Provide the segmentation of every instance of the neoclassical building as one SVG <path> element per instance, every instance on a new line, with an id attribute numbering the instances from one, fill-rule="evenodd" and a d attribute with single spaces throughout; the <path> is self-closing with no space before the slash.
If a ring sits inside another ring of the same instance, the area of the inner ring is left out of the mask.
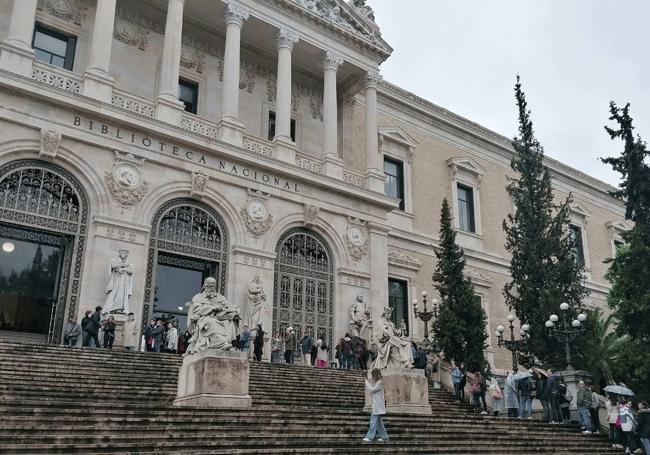
<path id="1" fill-rule="evenodd" d="M 185 323 L 186 303 L 200 289 L 203 278 L 214 275 L 221 293 L 242 307 L 247 304 L 249 284 L 257 275 L 266 295 L 263 320 L 266 331 L 275 333 L 292 324 L 299 332 L 307 328 L 331 341 L 347 332 L 351 305 L 361 295 L 377 318 L 385 305 L 393 306 L 396 322 L 404 321 L 412 337 L 422 337 L 423 325 L 414 318 L 412 303 L 425 290 L 434 298 L 432 280 L 442 198 L 452 202 L 457 238 L 467 254 L 467 271 L 486 310 L 492 334 L 508 313 L 501 296 L 509 265 L 501 223 L 513 206 L 505 187 L 513 151 L 510 140 L 381 79 L 378 68 L 392 53 L 376 25 L 372 9 L 363 1 L 307 0 L 0 0 L 0 333 L 14 337 L 23 334 L 60 343 L 64 321 L 106 302 L 111 265 L 123 249 L 132 270 L 129 307 L 144 326 L 151 317 L 163 317 Z M 585 263 L 589 306 L 603 306 L 607 291 L 604 259 L 611 257 L 625 225 L 623 205 L 609 196 L 609 185 L 549 158 L 557 197 L 574 196 L 571 230 L 580 240 L 577 258 Z M 509 358 L 491 337 L 487 356 L 497 370 L 508 368 Z"/>

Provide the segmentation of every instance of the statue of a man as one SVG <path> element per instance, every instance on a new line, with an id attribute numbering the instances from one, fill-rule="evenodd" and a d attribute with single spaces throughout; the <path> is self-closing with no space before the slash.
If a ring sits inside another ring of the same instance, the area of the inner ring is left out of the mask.
<path id="1" fill-rule="evenodd" d="M 264 289 L 260 281 L 260 277 L 256 274 L 249 284 L 248 287 L 247 302 L 247 306 L 244 310 L 243 320 L 245 325 L 252 329 L 256 328 L 262 321 L 264 310 L 264 303 L 266 300 Z"/>
<path id="2" fill-rule="evenodd" d="M 363 296 L 357 295 L 355 302 L 352 305 L 350 311 L 351 318 L 350 323 L 350 328 L 353 336 L 367 339 L 367 334 L 366 332 L 372 322 L 370 318 L 370 311 L 365 304 Z"/>
<path id="3" fill-rule="evenodd" d="M 187 356 L 209 349 L 229 350 L 233 347 L 232 342 L 236 337 L 235 326 L 233 320 L 239 313 L 239 309 L 228 301 L 224 296 L 217 292 L 217 283 L 215 278 L 209 276 L 205 281 L 201 292 L 193 297 L 188 312 L 188 330 L 191 335 L 186 353 Z"/>
<path id="4" fill-rule="evenodd" d="M 410 343 L 403 335 L 401 330 L 397 329 L 391 319 L 392 311 L 392 307 L 385 307 L 374 333 L 374 339 L 377 351 L 377 356 L 373 364 L 369 370 L 376 368 L 380 370 L 388 368 L 413 368 L 413 357 Z"/>
<path id="5" fill-rule="evenodd" d="M 109 264 L 106 276 L 106 284 L 105 291 L 107 295 L 104 307 L 104 312 L 129 314 L 130 310 L 130 304 L 129 300 L 132 295 L 133 287 L 133 276 L 134 270 L 132 264 L 126 261 L 130 251 L 123 249 L 119 249 L 118 258 L 112 259 Z"/>

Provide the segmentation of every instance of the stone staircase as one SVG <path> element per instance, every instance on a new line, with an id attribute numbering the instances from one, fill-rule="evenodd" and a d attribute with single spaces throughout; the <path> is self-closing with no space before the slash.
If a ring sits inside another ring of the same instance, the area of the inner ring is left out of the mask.
<path id="1" fill-rule="evenodd" d="M 576 426 L 552 426 L 536 421 L 514 421 L 472 414 L 466 404 L 455 404 L 449 392 L 430 389 L 430 401 L 434 410 L 434 416 L 388 415 L 385 420 L 391 439 L 388 443 L 363 444 L 361 440 L 367 428 L 368 415 L 362 411 L 364 403 L 363 371 L 322 370 L 294 365 L 251 363 L 250 389 L 253 405 L 251 410 L 219 410 L 172 407 L 181 357 L 171 355 L 46 346 L 0 342 L 0 454 L 51 454 L 55 453 L 112 454 L 208 454 L 263 453 L 268 454 L 347 453 L 508 454 L 614 454 L 603 437 L 581 435 Z"/>

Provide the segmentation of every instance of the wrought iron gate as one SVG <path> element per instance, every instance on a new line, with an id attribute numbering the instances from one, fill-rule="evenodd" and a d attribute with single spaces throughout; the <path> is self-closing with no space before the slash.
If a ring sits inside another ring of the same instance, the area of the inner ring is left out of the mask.
<path id="1" fill-rule="evenodd" d="M 300 339 L 303 330 L 309 330 L 314 338 L 322 338 L 332 353 L 333 326 L 334 266 L 331 251 L 320 235 L 303 228 L 294 228 L 284 234 L 278 244 L 275 264 L 273 314 L 273 332 L 284 334 L 287 327 L 292 326 Z"/>

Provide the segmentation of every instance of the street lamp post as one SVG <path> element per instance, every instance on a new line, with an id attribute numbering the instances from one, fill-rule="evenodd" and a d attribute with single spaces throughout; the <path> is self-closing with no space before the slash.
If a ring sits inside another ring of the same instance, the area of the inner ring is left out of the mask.
<path id="1" fill-rule="evenodd" d="M 423 309 L 422 311 L 418 310 L 418 302 L 416 298 L 412 301 L 414 313 L 415 318 L 424 321 L 424 340 L 423 344 L 429 346 L 432 344 L 432 340 L 429 337 L 429 322 L 433 319 L 437 319 L 438 315 L 438 301 L 434 298 L 431 302 L 432 306 L 431 310 L 427 310 L 427 291 L 422 291 L 421 296 L 422 294 Z"/>
<path id="2" fill-rule="evenodd" d="M 521 339 L 515 339 L 514 327 L 513 323 L 516 316 L 510 314 L 506 317 L 509 323 L 510 333 L 510 339 L 504 339 L 503 334 L 505 330 L 503 325 L 498 326 L 495 333 L 497 337 L 499 347 L 504 347 L 512 352 L 512 360 L 513 370 L 516 374 L 518 370 L 518 358 L 519 354 L 524 348 L 529 338 L 529 334 L 530 326 L 527 324 L 523 324 L 519 332 Z"/>
<path id="3" fill-rule="evenodd" d="M 568 303 L 562 303 L 560 306 L 562 317 L 561 323 L 557 314 L 552 314 L 546 322 L 545 325 L 547 329 L 547 336 L 556 338 L 559 342 L 564 344 L 565 350 L 565 355 L 567 366 L 566 371 L 573 371 L 572 359 L 571 355 L 570 342 L 576 338 L 585 334 L 587 330 L 583 327 L 583 323 L 587 320 L 587 315 L 583 313 L 578 314 L 577 318 L 569 323 L 567 317 L 567 313 L 570 307 Z"/>

